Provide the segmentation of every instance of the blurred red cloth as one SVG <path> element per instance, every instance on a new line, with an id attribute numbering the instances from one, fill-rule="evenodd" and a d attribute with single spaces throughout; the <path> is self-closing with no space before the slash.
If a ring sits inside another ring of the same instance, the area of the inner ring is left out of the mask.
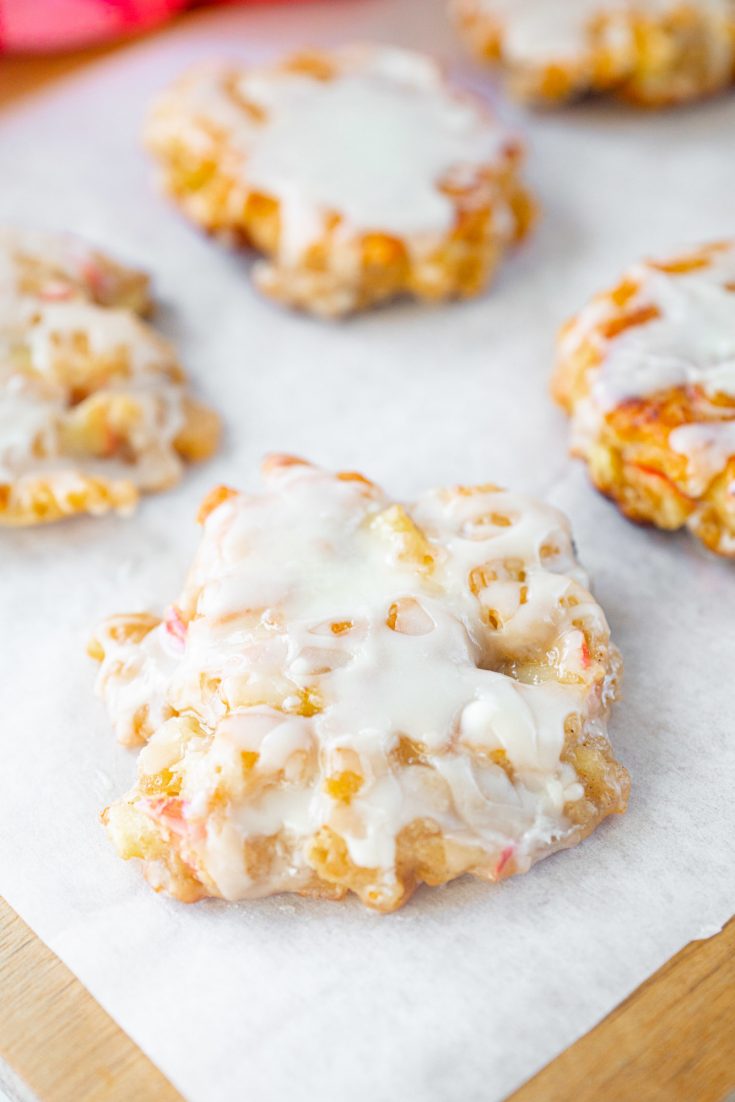
<path id="1" fill-rule="evenodd" d="M 49 52 L 80 47 L 151 28 L 167 19 L 190 4 L 190 0 L 0 0 L 0 52 Z"/>

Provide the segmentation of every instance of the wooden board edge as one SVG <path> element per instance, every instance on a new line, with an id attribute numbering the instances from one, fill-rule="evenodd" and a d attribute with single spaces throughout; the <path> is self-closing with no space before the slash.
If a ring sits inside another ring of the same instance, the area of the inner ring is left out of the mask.
<path id="1" fill-rule="evenodd" d="M 720 934 L 708 940 L 690 943 L 597 1025 L 516 1092 L 506 1102 L 631 1102 L 723 1102 L 735 1089 L 735 918 Z M 40 941 L 14 911 L 0 899 L 0 1055 L 42 1102 L 125 1102 L 155 1098 L 157 1102 L 182 1102 L 180 1094 L 101 1007 L 65 965 Z"/>
<path id="2" fill-rule="evenodd" d="M 0 1057 L 41 1102 L 142 1102 L 151 1098 L 159 1102 L 182 1102 L 181 1095 L 102 1008 L 67 967 L 58 959 L 1 898 L 0 901 Z"/>
<path id="3" fill-rule="evenodd" d="M 735 1102 L 735 917 L 720 933 L 706 940 L 691 942 L 612 1011 L 606 1018 L 506 1100 L 510 1102 L 629 1102 Z"/>

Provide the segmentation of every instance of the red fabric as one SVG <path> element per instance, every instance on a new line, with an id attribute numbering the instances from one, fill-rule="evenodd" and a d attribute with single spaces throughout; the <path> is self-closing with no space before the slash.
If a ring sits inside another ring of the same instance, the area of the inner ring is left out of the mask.
<path id="1" fill-rule="evenodd" d="M 189 0 L 0 0 L 0 50 L 8 52 L 48 52 L 79 47 L 154 27 L 188 5 Z"/>

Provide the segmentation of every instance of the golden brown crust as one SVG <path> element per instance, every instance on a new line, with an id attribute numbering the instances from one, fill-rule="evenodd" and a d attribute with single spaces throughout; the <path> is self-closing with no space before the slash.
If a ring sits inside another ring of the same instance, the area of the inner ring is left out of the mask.
<path id="1" fill-rule="evenodd" d="M 732 492 L 735 476 L 735 454 L 729 458 L 700 485 L 693 479 L 690 458 L 674 446 L 676 430 L 696 426 L 705 431 L 735 422 L 735 396 L 709 392 L 700 384 L 677 385 L 638 397 L 628 397 L 603 410 L 598 408 L 593 388 L 618 342 L 638 327 L 666 320 L 656 302 L 647 300 L 646 268 L 674 279 L 709 270 L 713 260 L 731 247 L 724 243 L 717 243 L 665 261 L 650 261 L 601 295 L 564 326 L 559 336 L 559 355 L 550 388 L 555 399 L 575 420 L 573 452 L 586 460 L 595 487 L 612 499 L 629 519 L 673 531 L 686 525 L 711 551 L 727 556 L 735 556 L 735 503 Z M 725 292 L 733 294 L 733 309 L 735 314 L 735 286 L 724 285 Z M 595 320 L 587 320 L 595 310 Z"/>
<path id="2" fill-rule="evenodd" d="M 185 377 L 171 345 L 137 316 L 150 308 L 148 276 L 127 268 L 68 236 L 0 229 L 0 253 L 4 262 L 5 302 L 1 336 L 7 348 L 0 385 L 4 432 L 0 447 L 0 525 L 20 526 L 47 523 L 80 514 L 100 515 L 110 511 L 129 514 L 142 492 L 168 488 L 180 478 L 182 462 L 206 459 L 218 445 L 218 416 L 185 394 Z"/>
<path id="3" fill-rule="evenodd" d="M 563 56 L 542 58 L 511 51 L 506 45 L 508 34 L 506 21 L 515 18 L 511 7 L 505 14 L 493 10 L 492 0 L 454 0 L 453 9 L 458 27 L 473 53 L 482 60 L 505 68 L 512 93 L 522 100 L 538 104 L 560 104 L 587 94 L 609 94 L 640 108 L 664 108 L 709 95 L 728 87 L 735 79 L 735 11 L 728 18 L 697 3 L 673 0 L 668 10 L 646 12 L 644 6 L 626 11 L 600 3 L 598 13 L 589 16 L 586 27 L 580 27 L 578 45 Z M 550 0 L 538 0 L 540 10 Z"/>
<path id="4" fill-rule="evenodd" d="M 96 690 L 105 699 L 121 742 L 141 747 L 137 782 L 129 794 L 105 812 L 105 823 L 121 856 L 140 859 L 153 887 L 188 902 L 208 895 L 234 899 L 291 891 L 332 900 L 355 893 L 366 906 L 386 914 L 402 906 L 420 884 L 439 885 L 468 873 L 491 883 L 528 870 L 537 859 L 581 840 L 607 816 L 625 811 L 630 783 L 605 737 L 605 720 L 619 680 L 620 660 L 604 618 L 576 566 L 566 522 L 559 512 L 488 485 L 436 491 L 412 506 L 389 501 L 375 484 L 351 471 L 330 475 L 290 456 L 271 456 L 263 470 L 273 489 L 261 498 L 218 486 L 201 506 L 204 539 L 182 594 L 161 620 L 144 613 L 113 617 L 95 634 L 89 653 L 101 664 Z M 342 614 L 331 616 L 331 555 L 359 578 L 387 571 L 377 590 L 359 588 L 360 607 L 353 617 L 344 578 L 334 599 Z M 368 715 L 371 686 L 385 693 L 391 708 L 372 721 Z M 411 716 L 430 698 L 437 731 Z M 268 593 L 268 608 L 253 608 L 260 592 Z M 281 533 L 277 553 L 269 534 L 274 528 Z M 301 604 L 305 587 L 316 605 Z"/>
<path id="5" fill-rule="evenodd" d="M 326 221 L 322 234 L 299 258 L 283 257 L 283 215 L 279 199 L 248 185 L 231 133 L 223 123 L 186 103 L 191 91 L 201 79 L 215 79 L 218 95 L 224 97 L 230 113 L 234 108 L 265 126 L 268 114 L 259 105 L 245 101 L 237 85 L 242 72 L 232 67 L 212 77 L 194 73 L 181 79 L 155 107 L 146 132 L 146 143 L 160 164 L 164 189 L 194 222 L 215 236 L 233 244 L 252 247 L 264 255 L 252 270 L 255 283 L 264 294 L 285 304 L 328 317 L 354 312 L 405 294 L 427 301 L 477 295 L 489 282 L 507 246 L 523 238 L 534 221 L 535 205 L 518 177 L 522 153 L 519 145 L 509 140 L 495 162 L 481 167 L 460 185 L 448 182 L 439 189 L 450 199 L 454 214 L 452 227 L 428 253 L 415 254 L 409 241 L 392 233 L 364 232 L 347 249 L 344 239 L 344 215 L 336 210 Z M 338 57 L 317 51 L 288 58 L 274 71 L 297 72 L 325 83 L 340 78 Z"/>
<path id="6" fill-rule="evenodd" d="M 87 476 L 73 470 L 60 473 L 24 477 L 11 483 L 0 483 L 0 525 L 19 527 L 49 523 L 81 514 L 98 516 L 112 511 L 125 515 L 133 511 L 139 496 L 136 488 L 130 481 L 118 480 L 112 481 Z"/>

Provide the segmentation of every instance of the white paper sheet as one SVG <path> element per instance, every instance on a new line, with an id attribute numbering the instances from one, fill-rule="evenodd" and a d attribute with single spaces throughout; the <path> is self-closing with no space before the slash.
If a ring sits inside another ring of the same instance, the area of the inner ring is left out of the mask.
<path id="1" fill-rule="evenodd" d="M 566 460 L 566 424 L 546 394 L 554 330 L 564 317 L 638 255 L 735 232 L 735 96 L 657 117 L 599 104 L 540 117 L 505 108 L 527 135 L 531 150 L 528 171 L 545 216 L 529 244 L 507 263 L 492 294 L 475 302 L 432 309 L 403 304 L 331 328 L 260 301 L 245 279 L 245 264 L 199 236 L 152 189 L 150 167 L 138 144 L 141 117 L 152 93 L 192 59 L 217 55 L 262 56 L 294 44 L 372 37 L 431 48 L 480 89 L 493 86 L 464 60 L 438 0 L 334 0 L 330 3 L 212 11 L 17 103 L 0 121 L 3 215 L 75 229 L 151 269 L 165 306 L 160 323 L 176 339 L 200 391 L 227 419 L 227 441 L 217 460 L 191 473 L 176 491 L 147 501 L 133 520 L 90 520 L 0 536 L 0 713 L 4 718 L 0 780 L 0 891 L 192 1102 L 307 1102 L 348 1096 L 358 1102 L 497 1101 L 590 1027 L 687 941 L 722 925 L 735 910 L 733 700 L 735 567 L 708 557 L 688 539 L 633 528 L 589 488 L 583 471 Z M 134 757 L 118 747 L 92 687 L 95 670 L 83 652 L 90 630 L 109 612 L 161 606 L 175 595 L 198 538 L 193 516 L 204 492 L 219 480 L 254 486 L 260 454 L 275 449 L 303 454 L 325 464 L 360 469 L 404 497 L 434 484 L 488 479 L 549 496 L 572 516 L 581 552 L 626 660 L 625 698 L 614 713 L 612 737 L 634 780 L 629 814 L 605 825 L 583 845 L 493 889 L 470 880 L 419 894 L 399 915 L 378 918 L 351 902 L 340 906 L 285 897 L 244 905 L 179 905 L 149 893 L 135 868 L 116 859 L 97 821 L 98 810 L 133 779 Z"/>

